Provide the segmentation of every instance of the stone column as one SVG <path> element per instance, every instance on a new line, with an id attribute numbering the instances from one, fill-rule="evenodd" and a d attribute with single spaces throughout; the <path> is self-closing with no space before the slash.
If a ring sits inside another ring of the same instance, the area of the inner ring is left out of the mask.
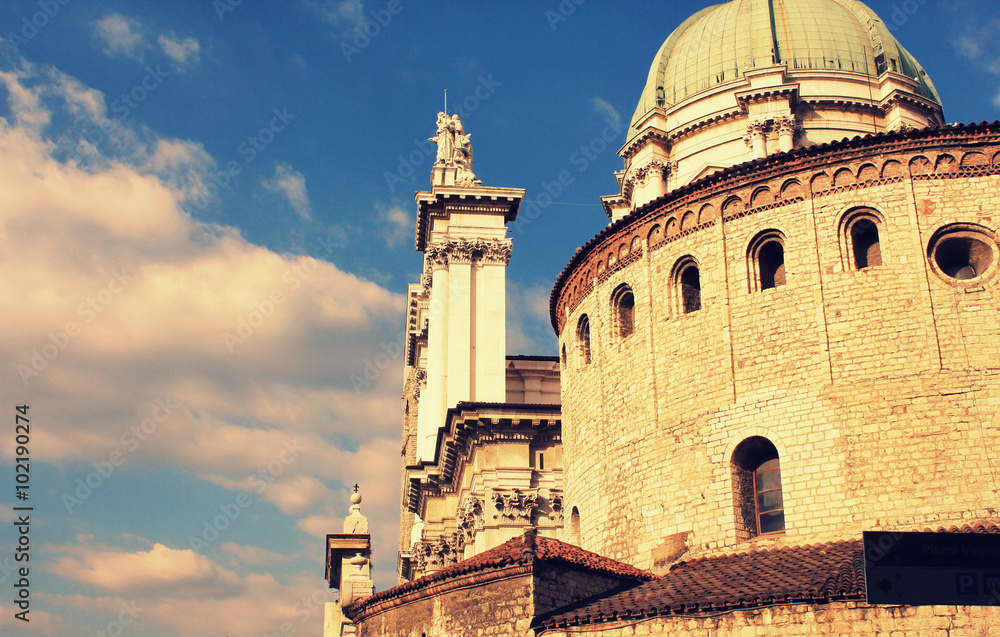
<path id="1" fill-rule="evenodd" d="M 473 374 L 471 399 L 480 402 L 506 402 L 506 345 L 505 332 L 506 316 L 505 293 L 505 272 L 511 256 L 511 240 L 502 240 L 491 242 L 480 242 L 477 251 L 477 260 L 474 271 L 474 309 L 472 362 Z"/>
<path id="2" fill-rule="evenodd" d="M 749 148 L 751 148 L 753 159 L 760 159 L 767 156 L 766 137 L 766 122 L 760 121 L 753 121 L 747 124 L 747 133 L 744 140 Z"/>
<path id="3" fill-rule="evenodd" d="M 448 331 L 447 360 L 447 385 L 445 411 L 438 422 L 438 426 L 444 423 L 444 415 L 448 408 L 471 398 L 470 385 L 471 370 L 470 355 L 472 344 L 472 258 L 473 244 L 468 240 L 448 242 L 448 270 L 449 284 L 447 318 Z"/>
<path id="4" fill-rule="evenodd" d="M 647 203 L 665 194 L 666 190 L 664 178 L 664 174 L 665 164 L 658 160 L 652 160 L 646 167 L 646 184 L 644 188 L 644 199 L 643 203 Z"/>
<path id="5" fill-rule="evenodd" d="M 794 146 L 794 138 L 797 127 L 797 122 L 795 116 L 788 116 L 775 119 L 775 125 L 779 134 L 779 151 L 786 152 L 793 150 Z"/>
<path id="6" fill-rule="evenodd" d="M 433 460 L 437 430 L 444 421 L 447 408 L 448 345 L 449 289 L 448 250 L 444 245 L 428 246 L 426 253 L 426 267 L 432 270 L 432 279 L 429 306 L 428 337 L 427 385 L 421 396 L 421 402 L 418 418 L 417 460 Z"/>

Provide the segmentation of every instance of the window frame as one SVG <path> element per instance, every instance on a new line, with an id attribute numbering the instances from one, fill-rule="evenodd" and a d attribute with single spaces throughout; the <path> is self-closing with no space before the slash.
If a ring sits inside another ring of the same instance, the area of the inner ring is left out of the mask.
<path id="1" fill-rule="evenodd" d="M 611 296 L 611 304 L 613 320 L 613 327 L 615 335 L 624 340 L 636 332 L 635 294 L 631 287 L 624 282 L 616 288 Z M 623 305 L 627 300 L 631 301 L 629 305 Z"/>
<path id="2" fill-rule="evenodd" d="M 886 222 L 880 211 L 870 206 L 861 206 L 849 209 L 841 217 L 839 234 L 841 247 L 842 267 L 844 272 L 858 272 L 882 267 L 887 263 L 886 250 Z M 865 223 L 873 224 L 877 237 L 876 243 L 879 247 L 879 262 L 875 264 L 867 263 L 868 255 L 866 253 L 866 265 L 862 267 L 858 265 L 856 239 L 854 232 L 858 225 Z"/>
<path id="3" fill-rule="evenodd" d="M 788 285 L 788 265 L 786 241 L 785 234 L 773 228 L 759 233 L 750 241 L 747 250 L 748 287 L 751 293 L 777 289 Z M 774 280 L 771 285 L 765 286 L 764 271 L 761 262 L 761 253 L 770 246 L 776 244 L 781 248 L 781 263 L 771 276 Z M 777 283 L 777 276 L 780 269 L 781 283 Z"/>

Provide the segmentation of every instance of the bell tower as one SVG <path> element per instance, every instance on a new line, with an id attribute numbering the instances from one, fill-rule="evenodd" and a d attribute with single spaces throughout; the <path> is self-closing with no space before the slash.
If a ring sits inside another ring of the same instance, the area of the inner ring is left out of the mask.
<path id="1" fill-rule="evenodd" d="M 464 401 L 504 402 L 506 393 L 505 368 L 505 276 L 511 253 L 511 240 L 506 237 L 506 223 L 515 220 L 524 189 L 483 187 L 472 171 L 472 145 L 457 114 L 451 117 L 439 112 L 435 138 L 439 150 L 431 175 L 432 189 L 414 194 L 418 210 L 415 249 L 425 254 L 421 284 L 409 286 L 411 318 L 408 328 L 408 380 L 419 384 L 406 392 L 419 398 L 410 404 L 409 417 L 416 410 L 415 461 L 434 461 L 437 432 L 444 423 L 447 410 Z"/>

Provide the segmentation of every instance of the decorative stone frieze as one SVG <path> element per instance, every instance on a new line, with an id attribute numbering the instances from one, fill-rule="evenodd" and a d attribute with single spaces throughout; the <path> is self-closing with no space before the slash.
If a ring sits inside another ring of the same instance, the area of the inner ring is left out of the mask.
<path id="1" fill-rule="evenodd" d="M 436 243 L 428 246 L 425 252 L 426 270 L 434 270 L 447 268 L 449 261 L 449 251 L 447 243 Z"/>
<path id="2" fill-rule="evenodd" d="M 762 142 L 766 137 L 769 128 L 766 121 L 749 121 L 746 127 L 746 133 L 744 136 L 744 142 L 748 148 L 754 148 L 755 142 L 758 143 Z"/>
<path id="3" fill-rule="evenodd" d="M 557 525 L 562 525 L 564 521 L 563 496 L 562 492 L 558 490 L 550 490 L 548 496 L 548 504 L 553 514 L 549 518 Z"/>
<path id="4" fill-rule="evenodd" d="M 461 536 L 464 544 L 473 542 L 477 531 L 481 530 L 484 526 L 482 500 L 475 496 L 469 496 L 464 504 L 460 507 L 456 513 L 456 519 L 458 523 L 458 530 L 457 534 Z"/>
<path id="5" fill-rule="evenodd" d="M 439 242 L 428 246 L 426 253 L 427 262 L 431 269 L 446 267 L 451 263 L 499 265 L 508 265 L 511 257 L 512 249 L 512 243 L 510 239 L 493 241 L 459 239 Z M 425 289 L 429 288 L 430 282 L 422 279 Z"/>
<path id="6" fill-rule="evenodd" d="M 494 505 L 497 511 L 496 518 L 504 522 L 523 524 L 531 524 L 537 507 L 537 490 L 523 491 L 519 489 L 514 489 L 509 491 L 494 490 L 492 496 Z"/>
<path id="7" fill-rule="evenodd" d="M 785 116 L 774 119 L 774 127 L 778 132 L 780 134 L 796 134 L 802 130 L 797 120 L 794 116 Z"/>

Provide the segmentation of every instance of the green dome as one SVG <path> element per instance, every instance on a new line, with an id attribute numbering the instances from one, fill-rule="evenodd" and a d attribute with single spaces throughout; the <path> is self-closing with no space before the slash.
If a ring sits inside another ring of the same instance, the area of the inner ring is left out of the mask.
<path id="1" fill-rule="evenodd" d="M 744 71 L 785 63 L 789 73 L 812 70 L 850 72 L 878 76 L 887 71 L 896 71 L 919 80 L 918 93 L 940 105 L 940 100 L 929 78 L 917 62 L 892 36 L 880 18 L 869 8 L 856 0 L 732 0 L 702 10 L 681 24 L 664 42 L 653 61 L 646 84 L 632 120 L 629 137 L 634 133 L 636 122 L 652 108 L 659 106 L 667 109 L 693 96 L 726 83 L 741 81 Z"/>

